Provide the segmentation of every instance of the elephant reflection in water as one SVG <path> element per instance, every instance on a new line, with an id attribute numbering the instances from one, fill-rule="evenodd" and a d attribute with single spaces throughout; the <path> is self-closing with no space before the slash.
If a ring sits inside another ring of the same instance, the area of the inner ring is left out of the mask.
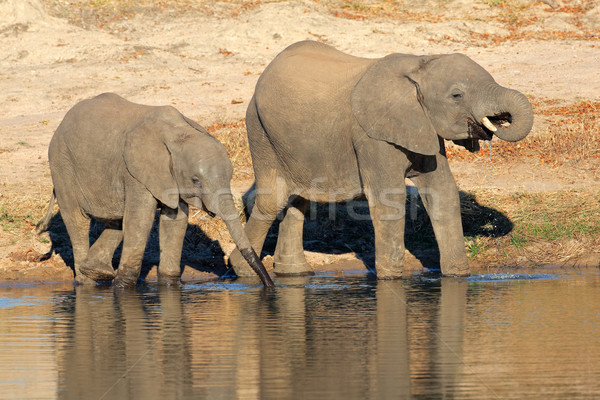
<path id="1" fill-rule="evenodd" d="M 411 383 L 411 395 L 422 398 L 455 398 L 452 394 L 456 392 L 457 380 L 464 364 L 462 355 L 465 314 L 467 301 L 467 282 L 451 278 L 441 278 L 441 292 L 436 298 L 428 299 L 422 299 L 418 290 L 408 297 L 407 323 L 410 328 L 408 338 L 411 345 L 410 360 L 411 374 L 419 378 Z"/>
<path id="2" fill-rule="evenodd" d="M 165 287 L 159 290 L 160 309 L 153 324 L 149 323 L 150 304 L 137 292 L 113 291 L 108 288 L 104 291 L 93 287 L 76 286 L 72 302 L 64 304 L 73 314 L 66 324 L 57 323 L 57 336 L 64 338 L 57 347 L 58 377 L 58 399 L 115 399 L 138 398 L 142 399 L 189 398 L 191 394 L 189 350 L 186 339 L 187 325 L 182 312 L 181 293 L 178 289 Z"/>
<path id="3" fill-rule="evenodd" d="M 414 290 L 419 283 L 400 281 L 378 281 L 374 291 L 372 286 L 344 291 L 343 298 L 324 292 L 330 289 L 307 288 L 308 278 L 283 278 L 286 289 L 274 295 L 259 313 L 266 317 L 254 321 L 241 316 L 239 322 L 246 334 L 236 336 L 238 349 L 259 349 L 252 353 L 255 357 L 237 357 L 237 377 L 254 375 L 248 382 L 264 382 L 258 387 L 245 386 L 244 393 L 255 393 L 267 398 L 309 398 L 315 394 L 328 394 L 343 398 L 355 398 L 359 393 L 364 398 L 395 398 L 420 394 L 426 398 L 445 397 L 454 386 L 460 372 L 467 283 L 450 277 L 441 279 L 441 291 L 427 291 L 436 295 L 424 295 L 422 290 Z M 255 311 L 241 309 L 238 316 L 258 315 Z M 250 308 L 257 304 L 244 303 Z M 427 285 L 440 285 L 439 281 Z"/>
<path id="4" fill-rule="evenodd" d="M 159 290 L 157 303 L 152 296 L 109 289 L 105 292 L 92 287 L 77 287 L 73 301 L 64 306 L 73 314 L 57 322 L 56 335 L 62 339 L 58 347 L 59 397 L 66 399 L 97 398 L 142 398 L 146 399 L 205 398 L 295 398 L 332 397 L 326 394 L 349 398 L 393 398 L 414 396 L 426 398 L 446 397 L 460 375 L 467 283 L 450 277 L 429 283 L 418 280 L 377 281 L 375 285 L 352 285 L 349 289 L 339 290 L 310 285 L 307 277 L 283 278 L 284 287 L 274 293 L 222 290 L 194 292 L 194 302 L 183 301 L 180 289 L 164 287 Z"/>

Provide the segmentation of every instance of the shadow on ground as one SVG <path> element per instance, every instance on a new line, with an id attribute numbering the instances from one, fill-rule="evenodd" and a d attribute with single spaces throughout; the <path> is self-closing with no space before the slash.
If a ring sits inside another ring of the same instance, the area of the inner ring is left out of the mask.
<path id="1" fill-rule="evenodd" d="M 375 261 L 374 233 L 366 200 L 356 200 L 342 203 L 311 204 L 306 214 L 304 230 L 304 249 L 313 252 L 329 254 L 355 253 L 356 257 L 364 263 L 369 270 L 374 270 Z M 440 268 L 439 259 L 439 251 L 431 223 L 420 198 L 416 190 L 409 190 L 407 196 L 405 238 L 406 248 L 427 268 L 436 270 Z M 462 224 L 465 237 L 503 237 L 513 230 L 513 224 L 506 215 L 495 209 L 479 204 L 471 193 L 460 192 Z M 266 240 L 262 255 L 274 255 L 280 218 L 279 217 L 270 230 Z"/>
<path id="2" fill-rule="evenodd" d="M 221 277 L 227 274 L 228 269 L 224 262 L 224 253 L 217 241 L 209 239 L 199 226 L 188 224 L 182 252 L 181 270 L 187 266 L 199 272 L 211 273 Z M 74 271 L 74 261 L 72 247 L 66 229 L 59 212 L 53 216 L 50 230 L 51 250 L 44 256 L 48 259 L 53 252 L 59 255 L 68 267 Z M 159 263 L 160 257 L 158 227 L 159 213 L 157 212 L 154 224 L 147 243 L 142 264 L 141 280 L 145 279 L 150 271 Z M 90 231 L 90 241 L 92 245 L 104 229 L 104 224 L 99 221 L 92 220 Z M 123 245 L 119 245 L 113 257 L 113 267 L 117 269 Z"/>
<path id="3" fill-rule="evenodd" d="M 352 253 L 370 269 L 374 270 L 374 234 L 366 200 L 355 200 L 351 202 L 320 204 L 312 203 L 307 211 L 304 232 L 304 247 L 306 251 L 328 254 L 339 254 Z M 405 237 L 406 247 L 427 269 L 439 269 L 439 251 L 429 218 L 417 193 L 409 190 L 407 198 Z M 217 240 L 211 240 L 200 227 L 188 224 L 186 235 L 182 252 L 182 269 L 187 266 L 199 272 L 214 274 L 220 277 L 227 277 L 229 270 L 224 261 L 224 253 Z M 502 237 L 512 232 L 513 224 L 502 212 L 478 203 L 472 194 L 460 192 L 464 237 Z M 50 232 L 52 247 L 47 257 L 53 252 L 59 254 L 66 264 L 73 270 L 74 265 L 72 248 L 61 217 L 59 213 L 53 216 Z M 142 266 L 141 279 L 145 279 L 152 268 L 158 265 L 160 257 L 158 233 L 158 213 L 147 244 Z M 270 229 L 263 249 L 262 256 L 274 254 L 279 222 L 279 218 Z M 90 232 L 90 242 L 94 243 L 104 228 L 103 222 L 92 221 Z M 117 269 L 121 251 L 121 245 L 113 255 L 113 267 Z M 244 196 L 247 203 L 251 192 Z"/>

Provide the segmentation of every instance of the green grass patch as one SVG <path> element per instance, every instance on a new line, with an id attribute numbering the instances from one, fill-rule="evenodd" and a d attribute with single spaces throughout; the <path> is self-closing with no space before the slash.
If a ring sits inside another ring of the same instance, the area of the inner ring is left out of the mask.
<path id="1" fill-rule="evenodd" d="M 509 242 L 514 248 L 519 249 L 523 247 L 527 244 L 528 241 L 526 237 L 518 233 L 515 233 L 510 236 L 509 241 Z"/>
<path id="2" fill-rule="evenodd" d="M 19 231 L 22 229 L 25 222 L 31 219 L 31 215 L 28 214 L 22 215 L 15 213 L 14 210 L 10 210 L 3 206 L 0 206 L 0 224 L 5 232 Z"/>
<path id="3" fill-rule="evenodd" d="M 22 234 L 30 233 L 31 229 L 42 217 L 45 213 L 48 205 L 47 200 L 38 200 L 30 197 L 26 197 L 15 199 L 15 197 L 8 196 L 5 198 L 0 199 L 0 226 L 3 232 L 8 232 Z"/>
<path id="4" fill-rule="evenodd" d="M 492 195 L 486 192 L 478 192 L 473 198 L 484 206 L 502 213 L 513 227 L 505 234 L 497 236 L 482 234 L 466 236 L 465 247 L 470 257 L 491 265 L 497 262 L 501 264 L 518 259 L 525 259 L 532 264 L 563 263 L 582 255 L 594 252 L 600 253 L 600 192 L 572 191 L 562 191 L 558 192 L 518 193 L 504 196 Z M 466 222 L 465 232 L 475 229 Z M 463 208 L 463 225 L 465 225 L 464 206 Z M 474 215 L 471 220 L 476 221 L 478 217 Z"/>
<path id="5" fill-rule="evenodd" d="M 576 238 L 580 236 L 589 236 L 596 237 L 600 236 L 600 194 L 576 191 L 552 193 L 534 193 L 522 194 L 516 199 L 513 195 L 511 208 L 515 225 L 515 234 L 530 240 L 554 241 L 564 239 Z"/>
<path id="6" fill-rule="evenodd" d="M 465 242 L 467 253 L 470 258 L 474 258 L 483 253 L 486 249 L 487 241 L 485 237 L 466 237 Z"/>

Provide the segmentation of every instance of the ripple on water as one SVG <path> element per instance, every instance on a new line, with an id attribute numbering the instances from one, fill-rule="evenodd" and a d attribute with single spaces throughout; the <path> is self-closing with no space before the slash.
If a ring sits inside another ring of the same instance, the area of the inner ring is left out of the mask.
<path id="1" fill-rule="evenodd" d="M 531 274 L 517 273 L 494 273 L 490 274 L 473 275 L 465 279 L 469 282 L 493 282 L 516 281 L 547 280 L 560 279 L 563 277 L 558 275 L 553 274 L 535 273 Z"/>
<path id="2" fill-rule="evenodd" d="M 241 292 L 258 288 L 262 288 L 262 285 L 257 284 L 255 285 L 247 284 L 236 282 L 223 282 L 213 281 L 213 282 L 186 284 L 185 287 L 186 290 L 192 289 L 215 291 L 227 290 L 228 291 Z"/>
<path id="3" fill-rule="evenodd" d="M 343 289 L 347 289 L 352 288 L 352 285 L 341 284 L 337 284 L 331 283 L 332 284 L 319 283 L 316 283 L 312 284 L 308 284 L 304 286 L 308 289 L 330 290 Z"/>
<path id="4" fill-rule="evenodd" d="M 23 298 L 16 298 L 0 297 L 0 308 L 9 308 L 21 306 L 27 306 L 36 305 L 40 303 L 39 299 L 31 297 L 31 298 L 27 297 Z"/>

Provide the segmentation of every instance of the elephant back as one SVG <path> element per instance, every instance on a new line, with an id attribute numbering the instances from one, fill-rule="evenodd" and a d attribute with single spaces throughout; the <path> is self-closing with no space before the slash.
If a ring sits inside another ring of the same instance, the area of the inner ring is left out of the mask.
<path id="1" fill-rule="evenodd" d="M 127 131 L 131 129 L 131 125 L 138 123 L 141 115 L 148 112 L 147 108 L 127 101 L 116 94 L 105 93 L 77 104 L 68 111 L 52 138 L 48 152 L 50 169 L 55 185 L 66 185 L 76 196 L 81 207 L 88 213 L 101 218 L 112 219 L 122 214 L 123 188 L 121 182 L 124 171 L 123 152 Z"/>
<path id="2" fill-rule="evenodd" d="M 357 57 L 346 54 L 328 45 L 312 41 L 303 41 L 292 45 L 281 52 L 267 67 L 259 79 L 255 92 L 255 96 L 259 105 L 272 97 L 283 98 L 294 96 L 302 96 L 300 100 L 310 101 L 312 96 L 318 96 L 313 100 L 317 103 L 336 95 L 341 95 L 344 89 L 349 90 L 355 84 L 363 73 L 375 60 Z"/>
<path id="3" fill-rule="evenodd" d="M 355 84 L 375 60 L 350 56 L 322 43 L 306 41 L 292 45 L 277 56 L 265 70 L 257 84 L 253 101 L 249 107 L 255 107 L 256 113 L 250 109 L 248 115 L 256 115 L 258 123 L 253 124 L 248 121 L 248 135 L 251 145 L 253 160 L 260 164 L 260 146 L 252 146 L 252 143 L 270 143 L 283 170 L 288 172 L 291 180 L 297 184 L 314 186 L 319 177 L 326 176 L 344 189 L 359 187 L 357 159 L 346 155 L 354 153 L 351 133 L 354 122 L 351 111 L 350 95 Z M 262 129 L 252 129 L 258 125 Z M 266 141 L 261 137 L 266 134 Z"/>

